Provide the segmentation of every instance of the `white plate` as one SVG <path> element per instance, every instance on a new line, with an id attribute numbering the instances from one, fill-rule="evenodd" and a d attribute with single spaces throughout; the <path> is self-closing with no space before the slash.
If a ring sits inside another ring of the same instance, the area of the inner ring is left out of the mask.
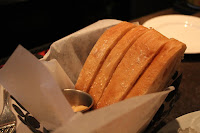
<path id="1" fill-rule="evenodd" d="M 182 116 L 177 118 L 169 123 L 160 130 L 159 131 L 158 133 L 174 133 L 174 132 L 176 133 L 179 128 L 183 130 L 185 130 L 185 129 L 190 127 L 191 128 L 199 132 L 200 132 L 200 111 L 195 111 L 197 112 L 193 112 Z"/>
<path id="2" fill-rule="evenodd" d="M 151 27 L 155 29 L 161 33 L 169 38 L 174 38 L 180 41 L 185 43 L 187 46 L 186 52 L 184 53 L 191 54 L 200 53 L 200 18 L 192 16 L 186 15 L 162 15 L 164 16 L 159 16 L 151 19 L 147 21 L 143 24 L 146 27 Z"/>

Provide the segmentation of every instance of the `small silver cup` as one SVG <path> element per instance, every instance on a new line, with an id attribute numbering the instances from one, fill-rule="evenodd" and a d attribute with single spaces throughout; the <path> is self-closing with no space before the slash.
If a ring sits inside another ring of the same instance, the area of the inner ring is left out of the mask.
<path id="1" fill-rule="evenodd" d="M 89 110 L 90 110 L 93 105 L 94 102 L 92 97 L 87 93 L 79 90 L 73 89 L 64 89 L 63 92 L 66 98 L 70 104 L 72 106 L 76 106 L 83 105 L 89 107 L 85 109 L 80 112 L 85 112 Z"/>

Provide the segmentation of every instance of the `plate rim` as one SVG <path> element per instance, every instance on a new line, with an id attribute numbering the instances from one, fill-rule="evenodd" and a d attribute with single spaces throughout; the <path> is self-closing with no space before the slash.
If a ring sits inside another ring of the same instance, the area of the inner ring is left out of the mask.
<path id="1" fill-rule="evenodd" d="M 177 19 L 178 17 L 182 19 L 180 20 L 188 18 L 191 20 L 199 21 L 199 23 L 196 22 L 195 24 L 198 24 L 200 27 L 200 17 L 190 15 L 178 14 L 169 14 L 165 15 L 160 15 L 149 19 L 142 24 L 144 26 L 148 28 L 152 27 L 147 25 L 154 23 L 157 24 L 159 24 L 158 20 L 163 20 L 167 18 L 175 18 Z M 199 51 L 187 51 L 187 48 L 184 54 L 200 54 L 200 50 Z M 199 45 L 199 50 L 200 48 L 200 47 Z"/>
<path id="2" fill-rule="evenodd" d="M 196 19 L 200 21 L 200 18 L 196 16 L 189 15 L 179 14 L 169 14 L 165 15 L 160 15 L 149 19 L 142 24 L 142 25 L 146 25 L 146 23 L 149 23 L 151 21 L 156 21 L 154 20 L 168 17 L 177 17 L 181 18 L 179 17 L 183 18 L 187 18 L 185 17 L 189 18 Z"/>
<path id="3" fill-rule="evenodd" d="M 194 114 L 198 114 L 196 115 L 200 117 L 200 110 L 198 111 L 196 111 L 185 114 L 180 116 L 169 122 L 157 132 L 160 133 L 165 133 L 165 129 L 174 123 L 178 123 L 180 125 L 179 128 L 181 128 L 181 125 L 184 125 L 180 123 L 183 123 L 183 120 L 190 116 L 193 117 L 194 117 Z M 189 127 L 185 127 L 183 128 L 187 128 Z M 190 126 L 189 124 L 188 126 Z M 191 120 L 192 122 L 192 119 Z"/>

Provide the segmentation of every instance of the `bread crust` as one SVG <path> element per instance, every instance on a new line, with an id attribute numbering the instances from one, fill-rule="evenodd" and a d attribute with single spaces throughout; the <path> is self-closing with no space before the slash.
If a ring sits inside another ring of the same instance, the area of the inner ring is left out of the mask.
<path id="1" fill-rule="evenodd" d="M 132 29 L 125 34 L 122 38 L 111 51 L 105 60 L 94 81 L 91 87 L 90 86 L 89 94 L 93 97 L 94 101 L 94 106 L 96 106 L 96 104 L 99 100 L 102 95 L 105 88 L 107 86 L 110 79 L 117 66 L 121 60 L 124 56 L 127 51 L 136 40 L 143 34 L 148 31 L 148 29 L 141 25 Z"/>
<path id="2" fill-rule="evenodd" d="M 131 97 L 161 91 L 168 86 L 170 82 L 175 71 L 178 70 L 186 48 L 185 44 L 175 39 L 169 39 L 157 31 L 153 29 L 148 29 L 140 25 L 139 26 L 128 22 L 122 22 L 117 25 L 112 27 L 105 31 L 96 43 L 90 53 L 79 75 L 75 88 L 89 93 L 93 97 L 94 101 L 94 105 L 93 109 L 101 108 Z"/>
<path id="3" fill-rule="evenodd" d="M 110 28 L 104 32 L 95 45 L 91 51 L 80 73 L 77 81 L 75 85 L 75 88 L 83 91 L 88 92 L 89 89 L 96 75 L 105 59 L 109 53 L 110 51 L 122 37 L 123 35 L 131 29 L 136 26 L 136 25 L 124 21 Z"/>
<path id="4" fill-rule="evenodd" d="M 131 46 L 119 64 L 116 69 L 112 76 L 108 85 L 105 89 L 102 96 L 97 104 L 96 108 L 100 108 L 120 101 L 125 97 L 130 90 L 133 85 L 146 68 L 160 50 L 169 39 L 164 36 L 155 30 L 154 29 L 150 29 L 150 30 L 138 38 L 135 43 Z"/>
<path id="5" fill-rule="evenodd" d="M 143 95 L 146 94 L 156 92 L 163 90 L 169 79 L 171 79 L 176 69 L 179 65 L 181 61 L 181 57 L 183 57 L 185 49 L 186 49 L 186 45 L 174 39 L 170 39 L 164 46 L 157 56 L 156 56 L 152 62 L 149 66 L 141 76 L 134 86 L 132 88 L 129 93 L 126 97 L 125 99 L 135 96 Z"/>

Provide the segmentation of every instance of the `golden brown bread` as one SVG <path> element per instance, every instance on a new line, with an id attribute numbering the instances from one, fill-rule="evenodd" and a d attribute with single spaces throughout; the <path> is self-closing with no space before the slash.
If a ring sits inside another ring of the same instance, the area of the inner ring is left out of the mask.
<path id="1" fill-rule="evenodd" d="M 105 31 L 96 43 L 92 50 L 91 51 L 80 73 L 77 81 L 75 87 L 76 89 L 81 90 L 87 92 L 93 81 L 102 64 L 107 56 L 111 50 L 122 37 L 123 35 L 131 29 L 137 25 L 134 25 L 134 24 L 126 22 L 122 22 L 117 25 L 112 27 Z"/>
<path id="2" fill-rule="evenodd" d="M 94 99 L 94 109 L 103 107 L 134 96 L 142 95 L 163 90 L 164 88 L 168 86 L 174 73 L 179 67 L 186 48 L 186 45 L 179 41 L 175 39 L 169 39 L 153 29 L 148 29 L 140 25 L 139 26 L 126 22 L 121 23 L 112 27 L 104 32 L 95 45 L 91 51 L 82 69 L 76 84 L 75 88 L 89 93 Z"/>
<path id="3" fill-rule="evenodd" d="M 146 94 L 156 92 L 163 90 L 166 86 L 168 82 L 172 77 L 174 73 L 179 65 L 184 54 L 185 48 L 186 50 L 186 45 L 174 39 L 170 39 L 164 46 L 157 56 L 156 56 L 152 62 L 149 66 L 141 76 L 134 86 L 132 88 L 128 94 L 125 98 L 126 99 L 135 96 L 143 95 Z"/>
<path id="4" fill-rule="evenodd" d="M 143 34 L 148 31 L 148 29 L 140 25 L 132 29 L 125 34 L 122 38 L 111 51 L 105 60 L 94 81 L 91 87 L 90 86 L 89 94 L 93 97 L 94 101 L 94 106 L 96 106 L 96 104 L 101 96 L 111 77 L 117 66 L 121 60 L 124 56 L 127 51 L 130 47 L 136 40 L 137 38 Z"/>
<path id="5" fill-rule="evenodd" d="M 132 86 L 143 72 L 145 69 L 153 59 L 155 55 L 159 52 L 164 45 L 169 39 L 162 35 L 158 32 L 152 29 L 150 29 L 150 30 L 138 38 L 135 43 L 131 46 L 119 64 L 116 69 L 112 76 L 112 77 L 108 85 L 105 89 L 102 96 L 97 104 L 96 108 L 98 108 L 106 106 L 117 102 L 123 99 L 127 94 L 130 90 Z"/>

